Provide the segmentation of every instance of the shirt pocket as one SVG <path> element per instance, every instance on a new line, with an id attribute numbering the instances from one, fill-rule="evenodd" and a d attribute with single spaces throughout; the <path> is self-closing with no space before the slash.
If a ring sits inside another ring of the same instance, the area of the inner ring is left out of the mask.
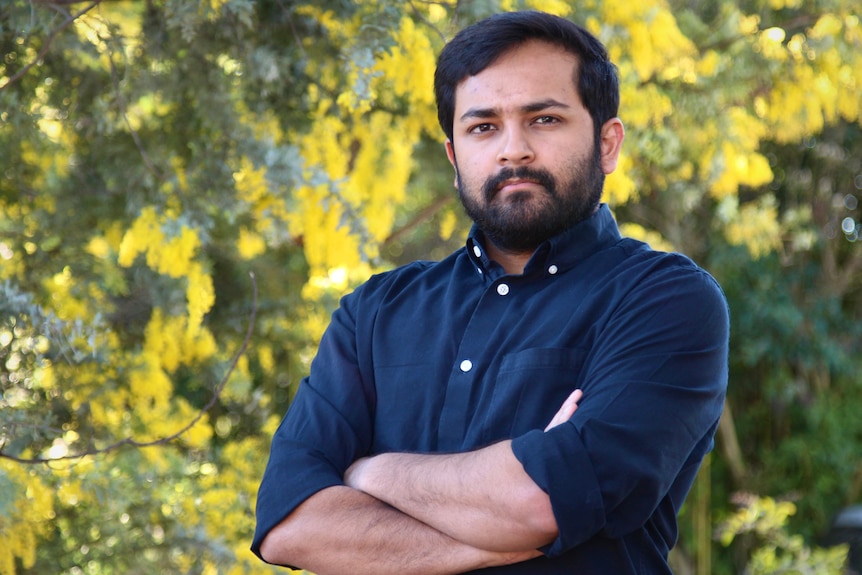
<path id="1" fill-rule="evenodd" d="M 534 429 L 544 429 L 565 400 L 581 383 L 586 350 L 575 348 L 532 348 L 504 356 L 495 381 L 484 424 L 485 438 L 488 442 L 516 437 Z"/>

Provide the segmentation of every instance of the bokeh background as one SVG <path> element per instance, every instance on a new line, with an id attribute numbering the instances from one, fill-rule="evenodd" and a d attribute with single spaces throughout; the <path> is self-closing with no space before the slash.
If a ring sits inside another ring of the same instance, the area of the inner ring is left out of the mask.
<path id="1" fill-rule="evenodd" d="M 0 575 L 252 574 L 282 572 L 261 563 L 249 553 L 257 485 L 268 455 L 269 441 L 315 351 L 315 346 L 340 296 L 374 273 L 414 259 L 439 259 L 462 244 L 469 227 L 454 191 L 433 101 L 432 80 L 436 52 L 460 27 L 497 11 L 533 7 L 572 18 L 605 42 L 619 68 L 627 136 L 620 168 L 607 181 L 605 197 L 627 234 L 693 257 L 724 285 L 733 318 L 729 397 L 713 453 L 706 462 L 680 518 L 680 542 L 672 557 L 677 574 L 839 573 L 848 568 L 846 547 L 834 547 L 833 519 L 841 510 L 862 503 L 862 208 L 862 24 L 857 0 L 534 0 L 54 0 L 4 0 L 0 5 Z"/>

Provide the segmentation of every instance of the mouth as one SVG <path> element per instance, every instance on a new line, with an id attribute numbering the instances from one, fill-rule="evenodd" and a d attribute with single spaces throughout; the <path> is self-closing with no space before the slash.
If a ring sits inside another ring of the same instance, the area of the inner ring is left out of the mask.
<path id="1" fill-rule="evenodd" d="M 542 184 L 536 180 L 524 178 L 512 178 L 502 182 L 495 188 L 495 195 L 501 194 L 511 194 L 521 192 L 535 191 L 537 187 L 541 188 Z"/>
<path id="2" fill-rule="evenodd" d="M 487 180 L 483 186 L 483 190 L 486 201 L 490 202 L 501 195 L 505 197 L 514 196 L 521 196 L 525 198 L 537 193 L 546 193 L 554 196 L 554 181 L 550 174 L 542 170 L 522 168 L 515 170 L 506 168 Z"/>

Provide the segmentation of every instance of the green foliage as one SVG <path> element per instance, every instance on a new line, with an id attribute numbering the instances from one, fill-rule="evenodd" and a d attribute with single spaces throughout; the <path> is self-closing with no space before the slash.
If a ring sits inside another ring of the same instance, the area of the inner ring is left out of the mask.
<path id="1" fill-rule="evenodd" d="M 788 501 L 778 502 L 768 497 L 740 496 L 741 501 L 740 508 L 719 526 L 717 535 L 723 545 L 728 546 L 737 538 L 750 534 L 757 539 L 746 567 L 746 573 L 750 575 L 842 575 L 849 550 L 845 544 L 823 549 L 806 545 L 802 536 L 791 534 L 787 529 L 787 518 L 795 513 L 795 506 Z"/>
<path id="2" fill-rule="evenodd" d="M 430 83 L 435 54 L 456 29 L 500 9 L 537 8 L 558 12 L 586 25 L 606 42 L 620 67 L 627 138 L 621 168 L 608 180 L 606 197 L 620 220 L 649 240 L 686 252 L 714 273 L 725 288 L 733 316 L 729 423 L 742 440 L 738 456 L 722 433 L 708 474 L 703 474 L 697 516 L 723 516 L 733 491 L 797 495 L 798 513 L 782 518 L 764 549 L 763 561 L 805 561 L 806 545 L 784 528 L 813 541 L 839 507 L 862 499 L 862 471 L 855 453 L 862 439 L 860 357 L 862 138 L 858 93 L 862 84 L 862 34 L 852 1 L 654 2 L 519 0 L 459 2 L 223 0 L 104 0 L 49 2 L 9 0 L 0 11 L 0 573 L 250 573 L 271 571 L 248 553 L 255 493 L 272 432 L 313 355 L 317 339 L 342 294 L 371 273 L 416 258 L 440 258 L 461 245 L 469 223 L 458 207 L 435 119 Z M 681 556 L 710 557 L 702 542 L 682 531 Z M 713 553 L 713 573 L 729 573 L 742 565 L 726 553 Z M 200 416 L 200 421 L 176 440 L 160 443 Z M 126 440 L 159 445 L 136 450 Z M 247 352 L 232 366 L 235 354 L 247 343 Z"/>

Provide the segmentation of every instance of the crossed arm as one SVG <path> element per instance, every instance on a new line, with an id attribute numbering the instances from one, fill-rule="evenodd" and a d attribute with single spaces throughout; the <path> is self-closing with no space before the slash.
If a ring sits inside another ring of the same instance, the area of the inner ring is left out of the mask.
<path id="1" fill-rule="evenodd" d="M 421 454 L 389 453 L 358 460 L 345 472 L 345 485 L 326 488 L 311 496 L 270 532 L 261 544 L 261 554 L 268 562 L 301 566 L 322 575 L 342 573 L 454 574 L 479 568 L 520 562 L 540 555 L 536 548 L 553 540 L 558 533 L 548 497 L 530 478 L 512 453 L 508 440 L 472 452 L 453 454 Z M 546 430 L 567 421 L 575 411 L 582 394 L 578 389 L 569 397 L 548 425 Z"/>

